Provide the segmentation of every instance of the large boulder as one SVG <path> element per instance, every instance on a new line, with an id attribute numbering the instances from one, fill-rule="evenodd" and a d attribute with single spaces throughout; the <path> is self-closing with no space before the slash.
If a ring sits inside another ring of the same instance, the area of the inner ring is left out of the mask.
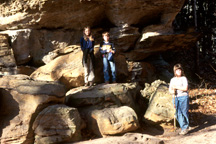
<path id="1" fill-rule="evenodd" d="M 100 109 L 92 109 L 90 108 L 82 109 L 80 113 L 84 116 L 87 121 L 88 128 L 95 134 L 99 136 L 104 136 L 111 135 L 122 134 L 127 132 L 137 130 L 135 129 L 139 128 L 139 123 L 138 118 L 134 110 L 131 108 L 127 106 L 124 106 L 120 107 L 110 108 Z"/>
<path id="2" fill-rule="evenodd" d="M 13 48 L 14 56 L 16 60 L 17 65 L 25 64 L 31 60 L 30 49 L 31 51 L 32 46 L 32 42 L 30 40 L 31 29 L 22 29 L 20 30 L 12 30 L 4 31 L 0 32 L 3 34 L 7 34 L 8 35 L 10 39 L 9 40 L 10 43 L 12 48 Z"/>
<path id="3" fill-rule="evenodd" d="M 149 104 L 147 109 L 144 115 L 145 121 L 153 124 L 156 123 L 160 123 L 167 122 L 171 121 L 174 117 L 174 113 L 175 111 L 173 103 L 172 96 L 169 92 L 168 89 L 168 85 L 163 81 L 158 80 L 154 82 L 150 85 L 148 84 L 147 83 L 145 89 L 141 91 L 142 95 L 146 98 L 149 99 Z"/>
<path id="4" fill-rule="evenodd" d="M 35 135 L 35 139 L 34 143 L 36 144 L 47 143 L 64 143 L 78 141 L 82 139 L 81 133 L 81 129 L 82 129 L 84 125 L 82 120 L 80 117 L 78 110 L 75 108 L 68 107 L 64 105 L 54 105 L 46 108 L 38 114 L 33 124 L 33 128 Z"/>
<path id="5" fill-rule="evenodd" d="M 161 52 L 171 49 L 180 49 L 188 47 L 197 41 L 198 35 L 198 33 L 193 30 L 187 32 L 181 33 L 177 32 L 179 33 L 173 31 L 172 27 L 166 27 L 162 25 L 150 25 L 152 26 L 145 27 L 143 30 L 141 35 L 142 35 L 136 43 L 134 48 L 132 51 L 128 52 L 125 54 L 128 60 L 139 61 L 144 59 L 151 55 L 160 53 Z"/>
<path id="6" fill-rule="evenodd" d="M 82 31 L 75 31 L 53 30 L 45 30 L 25 29 L 22 29 L 18 30 L 13 30 L 1 31 L 0 33 L 3 34 L 8 35 L 9 37 L 8 41 L 11 43 L 17 64 L 18 65 L 22 65 L 30 62 L 30 60 L 32 64 L 36 66 L 40 66 L 45 64 L 49 62 L 51 59 L 47 58 L 47 56 L 51 55 L 54 60 L 55 56 L 53 56 L 53 52 L 58 52 L 70 45 L 75 48 L 80 45 L 79 43 L 79 39 L 82 35 Z M 58 55 L 59 57 L 59 54 L 65 54 L 60 52 Z"/>
<path id="7" fill-rule="evenodd" d="M 68 78 L 70 76 L 70 79 L 68 79 L 68 85 L 69 87 L 73 87 L 83 85 L 84 81 L 82 78 L 83 78 L 83 73 L 82 58 L 82 54 L 81 50 L 76 50 L 75 52 L 65 55 L 60 56 L 56 58 L 47 64 L 39 68 L 31 74 L 31 78 L 35 79 L 36 80 L 55 81 L 60 81 L 58 80 L 63 79 L 64 75 L 69 72 L 71 74 L 69 75 L 67 74 Z"/>
<path id="8" fill-rule="evenodd" d="M 137 107 L 136 102 L 137 97 L 140 95 L 140 91 L 141 87 L 136 83 L 118 83 L 114 84 L 101 84 L 90 88 L 82 87 L 72 89 L 66 93 L 66 96 L 65 101 L 66 105 L 74 107 L 79 107 L 96 105 L 103 108 L 108 108 L 111 106 L 128 106 L 136 110 Z"/>
<path id="9" fill-rule="evenodd" d="M 38 80 L 55 81 L 59 81 L 63 83 L 69 88 L 77 87 L 80 86 L 84 85 L 84 70 L 82 64 L 82 57 L 83 53 L 79 47 L 78 47 L 74 49 L 72 53 L 67 54 L 59 56 L 53 60 L 51 61 L 46 65 L 39 68 L 34 72 L 31 74 L 31 78 Z M 128 72 L 126 61 L 125 57 L 121 55 L 117 54 L 115 57 L 117 76 L 118 79 L 119 77 L 119 81 L 123 80 L 124 83 L 127 80 Z M 101 83 L 104 81 L 103 76 L 103 69 L 102 58 L 100 54 L 99 53 L 99 47 L 95 48 L 95 62 L 94 66 L 95 76 L 95 82 L 97 83 Z"/>
<path id="10" fill-rule="evenodd" d="M 101 84 L 90 88 L 86 87 L 81 87 L 72 89 L 67 92 L 65 101 L 66 105 L 79 108 L 80 113 L 82 118 L 87 121 L 88 129 L 94 132 L 96 135 L 101 136 L 119 134 L 135 130 L 139 127 L 138 117 L 137 117 L 136 113 L 139 113 L 139 107 L 137 103 L 138 96 L 140 95 L 140 91 L 141 87 L 136 83 L 119 83 L 117 84 Z"/>
<path id="11" fill-rule="evenodd" d="M 0 80 L 0 117 L 1 115 L 0 124 L 0 129 L 1 143 L 33 143 L 34 138 L 33 137 L 32 124 L 36 116 L 44 107 L 57 103 L 63 103 L 66 90 L 64 86 L 55 82 L 35 81 L 31 80 L 28 76 L 22 75 L 14 75 L 12 76 L 3 76 Z"/>

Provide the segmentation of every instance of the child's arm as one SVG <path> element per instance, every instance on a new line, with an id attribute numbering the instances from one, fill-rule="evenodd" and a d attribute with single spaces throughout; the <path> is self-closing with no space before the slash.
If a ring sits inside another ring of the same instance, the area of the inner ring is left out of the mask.
<path id="1" fill-rule="evenodd" d="M 111 45 L 111 51 L 113 54 L 117 51 L 116 50 L 113 43 Z"/>
<path id="2" fill-rule="evenodd" d="M 81 37 L 80 42 L 81 50 L 83 51 L 84 50 L 83 45 L 83 37 Z"/>

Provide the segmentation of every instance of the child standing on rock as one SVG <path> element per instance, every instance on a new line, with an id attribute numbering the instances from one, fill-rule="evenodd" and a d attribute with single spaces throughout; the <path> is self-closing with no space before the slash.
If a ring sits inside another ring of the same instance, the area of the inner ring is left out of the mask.
<path id="1" fill-rule="evenodd" d="M 114 45 L 114 44 L 109 41 L 109 32 L 105 32 L 101 35 L 103 36 L 103 40 L 104 40 L 100 45 L 100 51 L 103 57 L 103 69 L 105 82 L 106 84 L 110 83 L 109 69 L 109 65 L 111 70 L 112 76 L 112 83 L 116 83 L 116 71 L 114 59 L 113 55 L 114 55 L 116 51 Z"/>
<path id="2" fill-rule="evenodd" d="M 93 64 L 94 66 L 94 38 L 92 36 L 90 29 L 90 27 L 85 27 L 83 33 L 83 37 L 81 37 L 80 42 L 81 48 L 83 52 L 83 57 L 82 61 L 84 69 L 84 78 L 85 86 L 91 86 L 93 85 L 94 77 L 95 79 Z"/>

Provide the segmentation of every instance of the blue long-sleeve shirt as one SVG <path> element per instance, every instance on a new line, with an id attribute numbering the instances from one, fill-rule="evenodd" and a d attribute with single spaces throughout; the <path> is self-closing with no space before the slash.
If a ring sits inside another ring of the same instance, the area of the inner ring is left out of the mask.
<path id="1" fill-rule="evenodd" d="M 100 49 L 100 51 L 103 55 L 103 57 L 106 56 L 107 52 L 108 54 L 107 49 L 110 49 L 114 51 L 115 53 L 116 51 L 113 43 L 109 42 L 105 42 L 105 41 L 101 43 L 100 46 L 99 51 Z"/>
<path id="2" fill-rule="evenodd" d="M 89 38 L 86 42 L 84 38 L 85 37 L 81 37 L 80 42 L 81 48 L 83 52 L 85 49 L 89 49 L 90 52 L 94 50 L 94 41 L 90 41 Z"/>

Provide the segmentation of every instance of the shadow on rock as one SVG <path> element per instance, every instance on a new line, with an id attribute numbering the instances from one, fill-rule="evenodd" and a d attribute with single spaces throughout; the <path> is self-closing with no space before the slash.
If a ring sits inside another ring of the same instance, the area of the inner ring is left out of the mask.
<path id="1" fill-rule="evenodd" d="M 19 110 L 19 106 L 18 104 L 11 94 L 7 90 L 0 88 L 0 119 L 1 117 L 0 122 L 0 136 L 2 136 L 2 133 L 3 129 L 9 125 L 10 125 L 10 121 L 19 114 L 20 108 Z"/>
<path id="2" fill-rule="evenodd" d="M 152 135 L 153 136 L 160 135 L 164 133 L 164 128 L 157 123 L 153 122 L 154 121 L 146 120 L 147 119 L 140 121 L 140 127 L 136 132 L 144 134 Z"/>

